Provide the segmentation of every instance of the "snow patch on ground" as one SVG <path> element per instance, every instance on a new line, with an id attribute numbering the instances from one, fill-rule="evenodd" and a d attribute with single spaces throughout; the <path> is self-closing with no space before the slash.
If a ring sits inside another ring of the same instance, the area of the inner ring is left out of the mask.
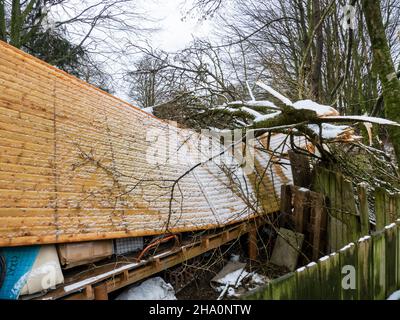
<path id="1" fill-rule="evenodd" d="M 267 277 L 259 274 L 255 272 L 248 272 L 243 268 L 241 268 L 227 274 L 223 277 L 214 281 L 217 286 L 214 287 L 215 290 L 221 294 L 218 300 L 222 299 L 225 296 L 229 298 L 235 297 L 239 297 L 248 290 L 252 290 L 265 284 L 270 281 Z"/>
<path id="2" fill-rule="evenodd" d="M 171 284 L 167 283 L 160 277 L 155 277 L 147 280 L 141 283 L 140 285 L 132 287 L 126 290 L 115 299 L 117 300 L 176 300 L 175 293 L 174 289 Z"/>
<path id="3" fill-rule="evenodd" d="M 394 292 L 386 299 L 389 300 L 400 300 L 400 290 Z"/>
<path id="4" fill-rule="evenodd" d="M 227 284 L 231 286 L 237 287 L 241 285 L 241 282 L 249 273 L 242 268 L 237 270 L 236 270 L 226 275 L 217 281 L 216 282 L 222 285 L 220 288 L 223 289 Z"/>
<path id="5" fill-rule="evenodd" d="M 234 254 L 232 254 L 230 258 L 230 261 L 233 262 L 239 262 L 240 258 L 240 255 Z"/>

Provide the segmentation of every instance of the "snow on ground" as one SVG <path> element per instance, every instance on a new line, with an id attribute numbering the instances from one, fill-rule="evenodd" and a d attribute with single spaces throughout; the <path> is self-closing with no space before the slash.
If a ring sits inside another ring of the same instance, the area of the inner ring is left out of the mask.
<path id="1" fill-rule="evenodd" d="M 117 300 L 176 300 L 175 293 L 174 289 L 171 284 L 167 283 L 160 277 L 155 277 L 147 280 L 138 285 L 131 287 L 126 290 L 115 299 Z"/>
<path id="2" fill-rule="evenodd" d="M 217 281 L 215 281 L 223 286 L 219 287 L 221 290 L 227 285 L 237 287 L 241 285 L 241 281 L 250 274 L 242 268 L 237 270 L 236 270 L 226 275 Z"/>
<path id="3" fill-rule="evenodd" d="M 240 268 L 227 274 L 221 278 L 214 280 L 214 281 L 217 286 L 213 287 L 216 291 L 221 293 L 218 300 L 223 299 L 224 296 L 228 297 L 239 297 L 248 290 L 252 290 L 267 283 L 269 280 L 268 278 L 262 275 L 258 274 L 254 272 L 247 272 L 244 268 Z M 232 257 L 231 260 L 235 260 L 236 257 Z"/>
<path id="4" fill-rule="evenodd" d="M 400 290 L 394 292 L 386 299 L 389 300 L 400 300 Z"/>

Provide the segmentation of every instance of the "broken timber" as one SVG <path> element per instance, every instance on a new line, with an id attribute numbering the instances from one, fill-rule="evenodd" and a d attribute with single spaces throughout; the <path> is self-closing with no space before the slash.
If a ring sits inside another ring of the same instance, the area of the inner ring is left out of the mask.
<path id="1" fill-rule="evenodd" d="M 40 300 L 53 300 L 57 299 L 78 300 L 90 300 L 99 299 L 106 300 L 109 293 L 139 281 L 159 272 L 165 270 L 220 246 L 234 240 L 247 233 L 252 232 L 264 222 L 260 219 L 253 219 L 246 222 L 228 228 L 220 232 L 202 237 L 197 241 L 192 242 L 166 252 L 156 255 L 145 261 L 141 261 L 137 263 L 131 263 L 116 268 L 105 270 L 101 274 L 63 285 L 43 296 L 36 299 Z"/>

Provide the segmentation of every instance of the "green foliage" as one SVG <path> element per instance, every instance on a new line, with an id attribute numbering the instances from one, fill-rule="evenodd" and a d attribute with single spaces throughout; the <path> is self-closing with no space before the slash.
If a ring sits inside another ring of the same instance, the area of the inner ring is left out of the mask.
<path id="1" fill-rule="evenodd" d="M 81 62 L 85 57 L 86 54 L 82 47 L 73 44 L 65 38 L 65 35 L 48 30 L 43 32 L 39 32 L 24 46 L 27 52 L 46 62 L 50 63 L 67 72 L 76 76 L 79 76 L 79 67 Z"/>

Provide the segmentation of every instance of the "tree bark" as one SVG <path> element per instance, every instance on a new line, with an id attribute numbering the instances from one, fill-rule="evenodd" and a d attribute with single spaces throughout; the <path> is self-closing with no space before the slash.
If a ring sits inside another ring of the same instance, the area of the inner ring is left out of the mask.
<path id="1" fill-rule="evenodd" d="M 380 0 L 362 0 L 362 7 L 367 26 L 372 48 L 375 67 L 378 75 L 382 84 L 383 94 L 385 113 L 385 117 L 396 122 L 400 122 L 400 82 L 396 76 L 396 72 L 392 58 L 382 19 L 380 4 Z M 390 127 L 389 130 L 390 137 L 393 144 L 398 163 L 400 160 L 400 128 L 396 127 Z"/>
<path id="2" fill-rule="evenodd" d="M 22 25 L 21 18 L 21 14 L 20 1 L 18 0 L 13 0 L 12 3 L 11 15 L 10 30 L 10 44 L 17 48 L 21 48 L 21 29 Z"/>
<path id="3" fill-rule="evenodd" d="M 312 80 L 311 89 L 312 95 L 315 101 L 321 102 L 320 99 L 320 94 L 321 74 L 323 54 L 323 24 L 320 24 L 316 29 L 315 52 L 315 57 L 312 66 Z M 313 25 L 316 26 L 321 19 L 321 15 L 320 0 L 313 0 Z"/>
<path id="4" fill-rule="evenodd" d="M 7 40 L 6 35 L 6 24 L 5 11 L 5 7 L 4 0 L 0 0 L 0 40 L 5 41 Z"/>

